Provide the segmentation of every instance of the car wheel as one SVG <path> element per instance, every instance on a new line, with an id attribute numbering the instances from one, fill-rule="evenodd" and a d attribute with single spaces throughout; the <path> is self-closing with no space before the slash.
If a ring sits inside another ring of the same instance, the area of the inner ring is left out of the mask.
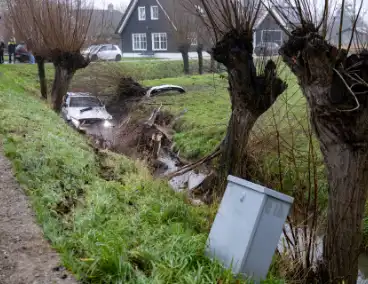
<path id="1" fill-rule="evenodd" d="M 96 62 L 98 60 L 98 56 L 96 54 L 91 57 L 91 61 Z"/>
<path id="2" fill-rule="evenodd" d="M 115 61 L 118 62 L 122 60 L 120 59 L 122 59 L 120 54 L 118 54 L 117 56 L 116 54 Z"/>
<path id="3" fill-rule="evenodd" d="M 75 125 L 73 124 L 71 120 L 66 120 L 67 125 L 74 129 L 76 129 Z"/>

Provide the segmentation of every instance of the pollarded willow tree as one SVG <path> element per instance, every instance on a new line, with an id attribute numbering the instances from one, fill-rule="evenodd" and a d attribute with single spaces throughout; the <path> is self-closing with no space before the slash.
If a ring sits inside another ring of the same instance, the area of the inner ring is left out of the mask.
<path id="1" fill-rule="evenodd" d="M 302 91 L 308 103 L 311 123 L 318 138 L 328 174 L 329 192 L 327 230 L 324 243 L 324 251 L 322 264 L 327 271 L 328 279 L 323 279 L 332 283 L 356 283 L 358 272 L 358 258 L 361 250 L 362 232 L 362 223 L 367 196 L 368 184 L 368 51 L 358 48 L 366 44 L 358 39 L 358 26 L 363 2 L 352 9 L 354 13 L 347 15 L 347 2 L 335 3 L 326 0 L 323 8 L 319 12 L 313 0 L 287 0 L 287 5 L 291 7 L 298 20 L 299 24 L 288 23 L 294 28 L 280 50 L 280 54 L 285 62 L 296 76 Z M 286 21 L 291 17 L 285 14 L 286 9 L 278 7 L 278 12 Z M 355 46 L 354 52 L 350 49 Z"/>
<path id="2" fill-rule="evenodd" d="M 178 50 L 181 54 L 183 59 L 184 69 L 184 74 L 189 74 L 189 52 L 194 48 L 198 54 L 199 72 L 201 75 L 203 72 L 203 55 L 202 57 L 203 47 L 202 34 L 204 30 L 204 26 L 202 21 L 192 13 L 186 9 L 183 5 L 182 1 L 178 0 L 164 0 L 165 5 L 165 10 L 169 19 L 170 23 L 171 32 L 170 34 L 174 37 Z"/>
<path id="3" fill-rule="evenodd" d="M 226 135 L 219 148 L 220 158 L 219 173 L 216 179 L 216 186 L 222 194 L 225 187 L 226 179 L 229 174 L 244 178 L 248 176 L 247 163 L 248 159 L 247 152 L 247 144 L 252 128 L 259 117 L 272 106 L 276 99 L 287 87 L 286 83 L 277 76 L 277 66 L 271 59 L 259 58 L 257 65 L 253 57 L 253 28 L 258 16 L 262 1 L 257 0 L 243 1 L 221 0 L 184 0 L 186 8 L 191 11 L 200 19 L 207 30 L 209 35 L 213 35 L 214 46 L 212 52 L 214 59 L 226 67 L 229 86 L 229 92 L 232 109 Z M 259 66 L 258 71 L 255 65 Z"/>
<path id="4" fill-rule="evenodd" d="M 18 40 L 22 40 L 26 43 L 27 47 L 35 56 L 36 61 L 38 68 L 38 72 L 40 83 L 41 96 L 43 99 L 47 99 L 47 83 L 45 71 L 45 56 L 46 50 L 42 35 L 36 27 L 35 19 L 32 15 L 31 10 L 27 8 L 27 2 L 21 2 L 17 3 L 9 2 L 6 10 L 5 23 L 10 31 L 15 33 L 11 36 L 15 36 Z"/>
<path id="5" fill-rule="evenodd" d="M 55 111 L 60 111 L 63 97 L 66 93 L 73 77 L 75 73 L 78 69 L 84 68 L 89 64 L 89 60 L 84 57 L 80 51 L 86 41 L 86 37 L 89 29 L 93 12 L 93 3 L 86 0 L 7 0 L 8 7 L 13 21 L 19 25 L 18 29 L 24 35 L 24 39 L 34 51 L 39 58 L 47 58 L 53 62 L 55 69 L 55 74 L 51 94 L 51 98 L 52 106 Z"/>

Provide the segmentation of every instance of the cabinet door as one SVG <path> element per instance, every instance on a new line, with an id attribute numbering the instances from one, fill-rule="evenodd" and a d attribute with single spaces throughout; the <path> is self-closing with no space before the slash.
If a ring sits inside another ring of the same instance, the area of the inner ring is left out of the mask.
<path id="1" fill-rule="evenodd" d="M 234 183 L 229 182 L 211 230 L 207 245 L 207 253 L 217 258 L 227 267 L 232 266 L 233 273 L 240 273 L 241 268 L 250 243 L 253 237 L 257 221 L 262 208 L 264 197 L 262 193 L 253 190 L 249 190 Z"/>

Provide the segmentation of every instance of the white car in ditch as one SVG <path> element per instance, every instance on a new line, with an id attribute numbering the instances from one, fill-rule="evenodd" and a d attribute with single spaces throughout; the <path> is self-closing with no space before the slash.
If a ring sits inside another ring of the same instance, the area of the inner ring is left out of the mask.
<path id="1" fill-rule="evenodd" d="M 170 85 L 164 84 L 166 85 L 161 85 L 152 87 L 148 89 L 146 93 L 146 97 L 151 97 L 162 94 L 167 93 L 173 92 L 177 92 L 181 93 L 181 94 L 186 92 L 184 88 L 180 86 L 174 85 Z"/>
<path id="2" fill-rule="evenodd" d="M 62 109 L 62 115 L 64 119 L 74 127 L 79 130 L 85 132 L 89 129 L 96 127 L 101 128 L 109 128 L 113 127 L 112 121 L 113 117 L 108 113 L 105 106 L 98 98 L 91 95 L 87 93 L 76 93 L 68 92 L 64 98 Z"/>

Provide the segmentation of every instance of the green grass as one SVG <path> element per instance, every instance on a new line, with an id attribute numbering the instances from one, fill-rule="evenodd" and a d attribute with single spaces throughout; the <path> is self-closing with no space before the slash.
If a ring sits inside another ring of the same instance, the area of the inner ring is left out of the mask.
<path id="1" fill-rule="evenodd" d="M 163 84 L 173 84 L 182 86 L 186 89 L 187 93 L 182 95 L 178 94 L 156 97 L 155 102 L 164 104 L 164 109 L 177 114 L 186 111 L 185 115 L 175 126 L 176 133 L 175 140 L 177 147 L 181 150 L 181 154 L 187 158 L 192 159 L 197 159 L 211 152 L 224 136 L 231 111 L 230 100 L 227 88 L 227 80 L 218 75 L 210 75 L 180 77 L 174 78 L 166 78 L 154 80 L 144 80 L 143 84 L 149 86 Z M 276 124 L 283 131 L 289 131 L 289 124 L 290 120 L 295 120 L 293 116 L 297 116 L 299 120 L 306 121 L 306 108 L 305 101 L 301 94 L 293 78 L 289 78 L 291 87 L 283 94 L 269 111 L 261 117 L 254 130 L 254 136 L 273 131 Z M 289 114 L 290 119 L 286 118 Z"/>
<path id="2" fill-rule="evenodd" d="M 222 79 L 217 75 L 206 75 L 204 76 L 196 76 L 171 78 L 147 81 L 143 81 L 143 84 L 148 86 L 162 84 L 173 84 L 182 86 L 186 89 L 187 93 L 183 94 L 177 94 L 157 97 L 156 101 L 160 103 L 164 103 L 164 109 L 177 114 L 186 111 L 183 117 L 175 126 L 176 133 L 174 139 L 177 148 L 180 149 L 182 155 L 190 159 L 195 159 L 205 155 L 215 148 L 224 136 L 230 112 L 229 96 L 226 87 L 226 81 Z"/>
<path id="3" fill-rule="evenodd" d="M 215 283 L 235 283 L 235 279 L 217 263 L 213 263 L 204 256 L 204 247 L 216 207 L 192 207 L 188 205 L 184 196 L 174 193 L 163 181 L 153 180 L 143 165 L 127 158 L 109 153 L 97 156 L 87 145 L 84 137 L 78 134 L 66 125 L 59 116 L 50 110 L 48 106 L 34 96 L 37 86 L 35 67 L 23 66 L 0 66 L 0 86 L 0 135 L 5 153 L 12 161 L 17 179 L 30 197 L 38 221 L 43 228 L 45 236 L 60 253 L 64 265 L 76 274 L 83 283 Z"/>
<path id="4" fill-rule="evenodd" d="M 123 61 L 119 63 L 113 62 L 109 62 L 95 63 L 91 64 L 86 68 L 78 72 L 76 76 L 78 78 L 88 76 L 92 72 L 98 73 L 99 71 L 104 72 L 111 67 L 119 68 L 124 71 L 127 75 L 132 77 L 138 80 L 149 80 L 182 76 L 183 72 L 183 64 L 181 60 L 170 60 L 172 61 L 155 60 L 154 61 L 144 60 L 136 61 L 138 62 L 125 62 Z M 190 61 L 190 74 L 198 74 L 198 65 L 197 61 Z M 204 66 L 205 70 L 209 70 L 209 62 L 204 60 Z"/>
<path id="5" fill-rule="evenodd" d="M 136 60 L 140 61 L 149 60 L 158 60 L 161 58 L 153 57 L 123 57 L 122 60 L 122 62 L 126 60 Z"/>
<path id="6" fill-rule="evenodd" d="M 294 196 L 295 188 L 312 188 L 311 179 L 315 178 L 318 182 L 320 207 L 324 209 L 327 205 L 327 183 L 325 175 L 325 169 L 316 138 L 312 138 L 315 156 L 315 161 L 310 163 L 310 135 L 308 131 L 308 124 L 306 103 L 293 76 L 284 71 L 283 77 L 288 81 L 289 89 L 281 95 L 270 110 L 260 117 L 252 132 L 248 147 L 250 153 L 254 156 L 257 170 L 251 179 L 272 188 Z M 227 88 L 227 80 L 217 75 L 202 75 L 142 81 L 144 85 L 173 84 L 184 86 L 187 92 L 183 94 L 173 94 L 155 97 L 155 102 L 163 105 L 163 110 L 167 110 L 177 115 L 186 111 L 180 120 L 174 125 L 175 131 L 174 140 L 176 149 L 180 151 L 180 155 L 188 159 L 196 160 L 210 153 L 221 141 L 225 134 L 228 121 L 231 112 L 229 95 Z M 315 175 L 313 171 L 314 166 L 316 170 Z"/>

